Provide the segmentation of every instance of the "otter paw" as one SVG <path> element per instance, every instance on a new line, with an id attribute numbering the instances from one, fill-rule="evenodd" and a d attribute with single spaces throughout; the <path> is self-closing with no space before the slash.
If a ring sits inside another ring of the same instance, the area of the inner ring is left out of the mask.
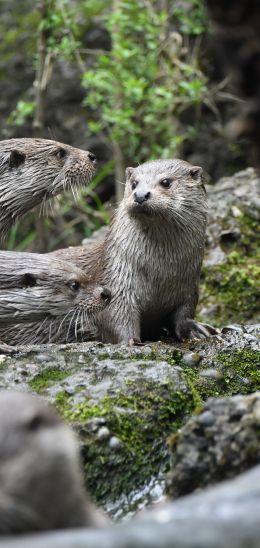
<path id="1" fill-rule="evenodd" d="M 128 345 L 131 346 L 144 346 L 144 342 L 143 344 L 140 340 L 131 338 L 128 342 Z"/>
<path id="2" fill-rule="evenodd" d="M 209 325 L 200 323 L 190 319 L 187 319 L 182 321 L 179 325 L 176 325 L 175 330 L 175 334 L 178 340 L 182 342 L 186 339 L 201 338 L 207 338 L 218 333 L 218 331 L 213 327 Z"/>

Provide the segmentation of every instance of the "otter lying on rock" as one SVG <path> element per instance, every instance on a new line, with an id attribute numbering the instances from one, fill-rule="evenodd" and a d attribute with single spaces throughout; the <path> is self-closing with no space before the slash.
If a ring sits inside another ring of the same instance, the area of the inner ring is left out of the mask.
<path id="1" fill-rule="evenodd" d="M 206 336 L 216 332 L 213 328 L 195 322 L 194 318 L 198 297 L 200 273 L 204 250 L 205 234 L 207 219 L 207 203 L 201 168 L 178 159 L 149 161 L 135 168 L 127 168 L 125 194 L 104 240 L 87 247 L 76 247 L 56 251 L 52 255 L 73 263 L 84 270 L 97 283 L 111 287 L 113 295 L 110 307 L 101 314 L 98 320 L 98 339 L 111 343 L 147 340 L 160 337 L 162 327 L 167 327 L 170 333 L 179 340 L 196 336 Z"/>
<path id="2" fill-rule="evenodd" d="M 53 409 L 49 407 L 40 399 L 28 394 L 16 392 L 2 392 L 0 396 L 0 535 L 86 526 L 97 527 L 108 525 L 108 520 L 91 503 L 84 490 L 79 461 L 79 454 L 76 441 L 72 432 L 61 420 Z"/>
<path id="3" fill-rule="evenodd" d="M 59 142 L 43 139 L 20 138 L 0 141 L 0 235 L 5 236 L 12 224 L 31 209 L 40 204 L 44 205 L 48 199 L 57 195 L 66 190 L 70 189 L 74 192 L 81 186 L 89 182 L 95 173 L 96 160 L 93 154 Z"/>
<path id="4" fill-rule="evenodd" d="M 0 251 L 0 340 L 10 345 L 38 342 L 38 336 L 41 342 L 65 342 L 69 340 L 76 341 L 82 330 L 87 337 L 93 337 L 95 333 L 95 318 L 109 304 L 111 297 L 110 290 L 96 285 L 90 282 L 86 274 L 80 269 L 57 258 L 41 254 Z M 8 324 L 33 321 L 44 321 L 39 324 L 39 329 L 31 329 L 28 325 L 24 327 L 24 335 L 22 331 L 16 336 L 17 327 Z"/>

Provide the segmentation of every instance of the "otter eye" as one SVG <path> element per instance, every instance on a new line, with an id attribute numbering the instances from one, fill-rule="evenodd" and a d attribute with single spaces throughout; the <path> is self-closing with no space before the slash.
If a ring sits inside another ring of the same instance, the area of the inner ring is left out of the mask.
<path id="1" fill-rule="evenodd" d="M 56 156 L 61 159 L 65 157 L 67 154 L 66 150 L 62 148 L 60 148 L 55 152 L 55 156 Z"/>
<path id="2" fill-rule="evenodd" d="M 80 283 L 77 281 L 75 280 L 68 283 L 69 288 L 73 290 L 74 291 L 78 291 L 80 287 Z"/>
<path id="3" fill-rule="evenodd" d="M 169 188 L 171 186 L 172 180 L 173 179 L 168 178 L 164 178 L 166 179 L 162 179 L 160 182 L 160 185 L 165 188 Z"/>
<path id="4" fill-rule="evenodd" d="M 138 181 L 133 181 L 131 185 L 133 191 L 137 186 L 138 184 Z"/>

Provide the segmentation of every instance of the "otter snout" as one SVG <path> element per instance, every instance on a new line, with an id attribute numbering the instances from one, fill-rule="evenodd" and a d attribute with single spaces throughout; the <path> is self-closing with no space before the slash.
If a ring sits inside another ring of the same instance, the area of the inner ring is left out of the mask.
<path id="1" fill-rule="evenodd" d="M 146 192 L 138 191 L 140 192 L 134 192 L 134 202 L 141 204 L 144 202 L 148 201 L 151 195 L 151 193 L 150 191 Z"/>
<path id="2" fill-rule="evenodd" d="M 108 304 L 110 302 L 111 298 L 111 292 L 108 288 L 104 287 L 101 292 L 100 295 L 103 300 Z"/>

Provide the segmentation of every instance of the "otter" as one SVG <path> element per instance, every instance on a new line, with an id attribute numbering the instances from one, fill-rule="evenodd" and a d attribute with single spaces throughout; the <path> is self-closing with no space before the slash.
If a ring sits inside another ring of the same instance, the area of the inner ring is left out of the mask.
<path id="1" fill-rule="evenodd" d="M 92 283 L 84 272 L 72 264 L 67 263 L 57 258 L 42 254 L 17 252 L 0 252 L 0 338 L 2 342 L 9 344 L 26 344 L 38 342 L 38 335 L 41 342 L 60 342 L 75 341 L 81 332 L 87 333 L 90 338 L 95 331 L 95 318 L 109 303 L 111 296 L 110 290 Z M 39 330 L 30 329 L 28 325 L 24 328 L 24 334 L 20 333 L 16 336 L 16 326 L 8 325 L 43 320 Z"/>
<path id="2" fill-rule="evenodd" d="M 205 233 L 207 221 L 207 202 L 202 168 L 178 159 L 151 160 L 135 168 L 127 168 L 124 197 L 103 241 L 86 247 L 78 247 L 65 249 L 54 252 L 55 256 L 72 262 L 82 269 L 98 283 L 111 287 L 113 295 L 109 308 L 103 311 L 98 321 L 98 337 L 101 341 L 114 343 L 155 339 L 160 337 L 162 328 L 168 328 L 169 333 L 180 341 L 197 336 L 206 337 L 216 332 L 214 328 L 195 322 L 194 317 L 198 299 L 200 272 L 204 253 Z"/>
<path id="3" fill-rule="evenodd" d="M 50 140 L 34 138 L 20 138 L 0 141 L 0 236 L 5 237 L 12 224 L 31 209 L 40 204 L 44 207 L 48 199 L 57 195 L 66 190 L 71 189 L 74 195 L 78 188 L 91 180 L 95 172 L 96 158 L 91 152 L 81 150 L 65 144 Z"/>
<path id="4" fill-rule="evenodd" d="M 177 159 L 149 161 L 135 168 L 127 168 L 125 194 L 105 237 L 102 241 L 86 247 L 81 246 L 52 252 L 49 256 L 59 258 L 73 263 L 84 271 L 90 280 L 101 285 L 110 287 L 113 294 L 109 307 L 100 314 L 96 322 L 96 339 L 106 342 L 117 343 L 139 343 L 145 340 L 157 339 L 161 336 L 163 328 L 167 328 L 170 335 L 180 341 L 195 337 L 206 337 L 217 332 L 215 328 L 194 321 L 195 312 L 198 299 L 200 272 L 203 259 L 207 218 L 207 202 L 202 168 Z"/>
<path id="5" fill-rule="evenodd" d="M 94 506 L 90 501 L 83 487 L 83 480 L 80 468 L 78 447 L 73 432 L 61 420 L 54 409 L 46 405 L 43 400 L 27 393 L 4 391 L 0 395 L 0 534 L 2 535 L 87 526 L 94 527 L 102 527 L 108 524 L 108 520 Z"/>

